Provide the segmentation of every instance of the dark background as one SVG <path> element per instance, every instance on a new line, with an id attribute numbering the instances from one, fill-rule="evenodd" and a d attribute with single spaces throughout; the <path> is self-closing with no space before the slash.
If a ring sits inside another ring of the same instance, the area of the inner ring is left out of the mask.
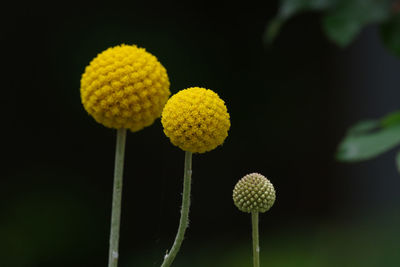
<path id="1" fill-rule="evenodd" d="M 0 17 L 1 31 L 3 167 L 0 188 L 0 267 L 106 266 L 107 258 L 115 142 L 115 131 L 98 124 L 86 113 L 80 101 L 80 77 L 86 65 L 102 50 L 122 43 L 136 44 L 154 54 L 167 69 L 173 94 L 186 87 L 199 86 L 215 90 L 227 104 L 232 126 L 224 145 L 211 152 L 193 156 L 193 184 L 190 226 L 174 266 L 251 266 L 250 216 L 237 211 L 231 198 L 232 190 L 238 179 L 250 172 L 261 172 L 271 180 L 277 191 L 277 201 L 270 211 L 260 216 L 261 264 L 267 266 L 399 266 L 400 214 L 400 180 L 394 164 L 394 151 L 368 162 L 351 165 L 336 162 L 334 156 L 337 146 L 349 126 L 361 119 L 380 117 L 399 108 L 400 61 L 383 48 L 375 26 L 367 27 L 350 47 L 341 50 L 326 39 L 320 28 L 318 13 L 307 13 L 290 20 L 271 47 L 262 42 L 266 24 L 277 12 L 277 0 L 260 4 L 248 1 L 237 4 L 220 2 L 221 6 L 204 2 L 178 3 L 136 2 L 125 3 L 65 5 L 61 4 L 20 3 L 4 6 Z M 184 153 L 172 145 L 162 131 L 161 123 L 158 119 L 152 126 L 127 136 L 120 249 L 120 266 L 160 266 L 165 251 L 171 247 L 178 225 L 182 182 Z"/>

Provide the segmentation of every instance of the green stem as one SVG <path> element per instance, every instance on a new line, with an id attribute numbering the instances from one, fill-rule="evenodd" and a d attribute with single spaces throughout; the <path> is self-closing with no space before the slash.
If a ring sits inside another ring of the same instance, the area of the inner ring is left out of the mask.
<path id="1" fill-rule="evenodd" d="M 188 219 L 190 203 L 191 178 L 192 170 L 192 153 L 186 151 L 185 154 L 184 177 L 184 181 L 182 199 L 181 215 L 177 234 L 173 245 L 169 253 L 165 254 L 164 260 L 161 267 L 169 267 L 172 263 L 178 252 L 180 248 L 184 238 L 185 231 L 188 225 Z"/>
<path id="2" fill-rule="evenodd" d="M 117 267 L 119 254 L 118 253 L 119 238 L 120 226 L 121 204 L 122 195 L 123 175 L 124 159 L 126 136 L 126 129 L 117 129 L 117 137 L 115 159 L 114 175 L 113 194 L 112 206 L 111 223 L 110 237 L 109 258 L 108 267 Z"/>
<path id="3" fill-rule="evenodd" d="M 257 212 L 252 212 L 252 229 L 253 249 L 253 266 L 255 267 L 259 267 L 260 265 L 259 254 L 260 250 L 259 245 L 259 236 L 258 221 L 259 213 Z"/>

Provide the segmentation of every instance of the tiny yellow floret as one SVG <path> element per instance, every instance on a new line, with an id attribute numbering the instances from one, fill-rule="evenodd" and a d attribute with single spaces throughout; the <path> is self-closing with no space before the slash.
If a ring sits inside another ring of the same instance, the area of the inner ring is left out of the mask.
<path id="1" fill-rule="evenodd" d="M 230 127 L 230 117 L 223 100 L 214 92 L 205 88 L 193 87 L 181 91 L 171 97 L 166 104 L 162 113 L 161 120 L 166 136 L 170 138 L 171 143 L 185 151 L 196 153 L 202 153 L 213 150 L 218 146 L 222 144 L 228 135 L 228 131 Z"/>
<path id="2" fill-rule="evenodd" d="M 157 59 L 156 57 L 149 53 L 143 48 L 139 48 L 134 45 L 120 45 L 108 49 L 97 55 L 86 68 L 81 78 L 81 86 L 80 90 L 82 103 L 86 111 L 98 122 L 107 127 L 119 129 L 124 128 L 130 129 L 133 132 L 138 131 L 152 124 L 156 119 L 160 117 L 162 110 L 170 94 L 169 88 L 170 84 L 166 70 Z"/>

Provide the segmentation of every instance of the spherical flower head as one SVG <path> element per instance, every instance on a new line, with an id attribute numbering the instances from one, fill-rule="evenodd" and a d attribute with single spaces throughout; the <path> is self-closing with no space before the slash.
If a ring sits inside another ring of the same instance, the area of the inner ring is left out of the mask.
<path id="1" fill-rule="evenodd" d="M 110 48 L 97 55 L 86 68 L 81 79 L 81 86 L 80 90 L 82 103 L 86 111 L 98 122 L 107 127 L 119 129 L 126 128 L 134 132 L 152 124 L 161 114 L 163 108 L 170 94 L 169 88 L 170 84 L 166 70 L 157 59 L 157 58 L 145 50 L 134 45 L 122 45 Z"/>
<path id="2" fill-rule="evenodd" d="M 271 182 L 267 178 L 260 174 L 256 173 L 251 173 L 241 178 L 235 186 L 233 192 L 233 197 L 234 203 L 240 211 L 251 213 L 249 212 L 265 212 L 269 210 L 273 205 L 276 197 L 275 190 Z"/>
<path id="3" fill-rule="evenodd" d="M 164 132 L 173 144 L 185 151 L 196 153 L 203 153 L 214 149 L 218 146 L 222 144 L 228 135 L 228 131 L 230 127 L 230 118 L 223 100 L 214 92 L 205 88 L 193 87 L 181 91 L 171 97 L 166 104 L 162 113 L 161 121 L 164 128 Z"/>

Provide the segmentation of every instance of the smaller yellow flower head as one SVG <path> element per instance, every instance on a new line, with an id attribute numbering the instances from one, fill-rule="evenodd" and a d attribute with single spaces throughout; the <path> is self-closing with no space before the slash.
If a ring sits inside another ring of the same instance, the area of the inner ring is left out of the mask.
<path id="1" fill-rule="evenodd" d="M 162 113 L 161 121 L 164 128 L 164 133 L 169 137 L 171 142 L 183 150 L 195 153 L 203 153 L 212 150 L 223 143 L 225 139 L 228 135 L 228 131 L 230 127 L 230 118 L 223 100 L 214 92 L 205 88 L 193 87 L 181 91 L 171 97 L 166 104 Z"/>
<path id="2" fill-rule="evenodd" d="M 86 111 L 98 122 L 107 127 L 119 129 L 120 128 L 127 128 L 134 132 L 152 124 L 156 118 L 160 117 L 163 108 L 170 94 L 169 87 L 170 83 L 167 74 L 166 70 L 157 59 L 157 58 L 145 50 L 134 45 L 122 45 L 110 48 L 97 55 L 86 68 L 81 79 L 81 86 L 80 90 L 82 103 Z"/>

